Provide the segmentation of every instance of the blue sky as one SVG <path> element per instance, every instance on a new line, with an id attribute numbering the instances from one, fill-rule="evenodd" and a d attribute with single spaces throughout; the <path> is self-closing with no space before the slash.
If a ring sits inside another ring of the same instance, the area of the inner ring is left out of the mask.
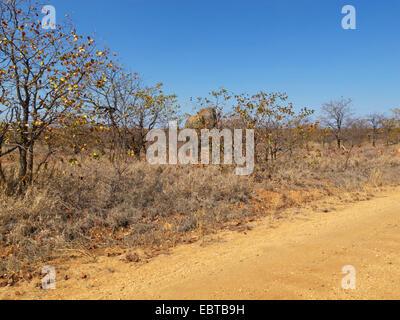
<path id="1" fill-rule="evenodd" d="M 79 32 L 85 34 L 95 34 L 97 41 L 111 48 L 131 71 L 140 73 L 147 83 L 162 81 L 168 91 L 178 95 L 182 104 L 191 97 L 206 96 L 209 91 L 222 87 L 239 93 L 244 92 L 254 93 L 259 90 L 286 92 L 297 107 L 308 107 L 319 109 L 322 103 L 341 96 L 353 98 L 353 106 L 358 114 L 363 115 L 372 112 L 388 112 L 392 107 L 400 107 L 400 0 L 266 0 L 262 1 L 248 0 L 84 0 L 49 0 L 48 4 L 54 5 L 59 19 L 67 13 L 71 16 Z M 357 30 L 343 30 L 341 26 L 341 8 L 348 3 L 357 9 Z M 191 111 L 190 106 L 183 111 Z"/>

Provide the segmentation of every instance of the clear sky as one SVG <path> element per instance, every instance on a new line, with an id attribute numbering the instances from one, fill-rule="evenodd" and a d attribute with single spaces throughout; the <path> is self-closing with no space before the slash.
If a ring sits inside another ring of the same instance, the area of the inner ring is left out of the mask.
<path id="1" fill-rule="evenodd" d="M 278 90 L 286 92 L 297 107 L 308 107 L 319 109 L 322 103 L 341 96 L 353 98 L 353 104 L 358 114 L 362 115 L 372 112 L 388 112 L 391 108 L 400 106 L 400 0 L 239 0 L 48 0 L 47 3 L 55 6 L 59 20 L 67 13 L 72 17 L 79 32 L 85 34 L 96 33 L 96 39 L 116 52 L 130 71 L 139 72 L 148 83 L 162 81 L 169 92 L 178 94 L 182 104 L 191 97 L 206 96 L 209 91 L 222 87 L 239 93 L 244 92 L 254 93 L 259 90 L 272 91 Z M 357 9 L 357 30 L 345 30 L 341 28 L 342 7 L 349 4 Z"/>

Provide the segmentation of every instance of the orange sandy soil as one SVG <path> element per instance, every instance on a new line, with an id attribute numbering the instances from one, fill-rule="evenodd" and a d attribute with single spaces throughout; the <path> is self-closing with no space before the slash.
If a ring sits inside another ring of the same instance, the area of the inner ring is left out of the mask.
<path id="1" fill-rule="evenodd" d="M 242 232 L 224 231 L 208 236 L 196 243 L 180 245 L 169 252 L 147 261 L 127 262 L 124 255 L 101 256 L 94 261 L 91 257 L 85 256 L 55 262 L 57 282 L 55 290 L 42 290 L 37 285 L 40 279 L 20 282 L 12 287 L 0 288 L 0 298 L 7 299 L 400 299 L 400 188 L 388 188 L 377 193 L 373 199 L 349 204 L 338 203 L 334 198 L 315 201 L 305 208 L 289 209 L 284 212 L 286 219 L 266 218 L 250 223 L 251 230 Z M 356 290 L 343 290 L 341 284 L 344 275 L 341 270 L 346 264 L 356 267 Z M 312 210 L 322 205 L 330 210 Z"/>

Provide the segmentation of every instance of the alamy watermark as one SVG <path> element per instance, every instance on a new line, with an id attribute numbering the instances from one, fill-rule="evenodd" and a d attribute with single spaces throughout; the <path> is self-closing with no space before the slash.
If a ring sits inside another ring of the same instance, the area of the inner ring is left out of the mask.
<path id="1" fill-rule="evenodd" d="M 345 5 L 342 9 L 342 14 L 346 14 L 347 15 L 343 17 L 341 22 L 342 26 L 343 29 L 348 30 L 348 29 L 355 30 L 356 28 L 356 10 L 354 6 L 350 5 Z"/>
<path id="2" fill-rule="evenodd" d="M 342 279 L 342 288 L 345 290 L 355 290 L 356 288 L 356 270 L 354 266 L 350 265 L 347 265 L 342 268 L 342 273 L 347 275 Z"/>
<path id="3" fill-rule="evenodd" d="M 166 164 L 175 165 L 179 163 L 183 165 L 192 164 L 202 164 L 206 165 L 210 164 L 210 138 L 211 140 L 211 163 L 216 165 L 221 164 L 221 140 L 223 137 L 223 163 L 232 166 L 233 162 L 239 166 L 235 171 L 236 175 L 250 175 L 254 170 L 254 129 L 248 129 L 244 130 L 240 129 L 221 129 L 223 130 L 214 129 L 210 130 L 206 129 L 201 130 L 201 136 L 199 141 L 198 132 L 194 129 L 183 129 L 178 132 L 177 121 L 169 121 L 168 138 L 168 158 L 167 155 L 167 138 L 166 131 L 161 129 L 154 129 L 148 132 L 146 136 L 146 142 L 155 142 L 148 147 L 146 154 L 146 159 L 151 164 Z M 178 141 L 183 143 L 178 150 Z M 243 131 L 245 131 L 245 142 L 243 142 Z M 245 155 L 242 154 L 245 150 Z"/>
<path id="4" fill-rule="evenodd" d="M 47 265 L 42 268 L 41 273 L 41 274 L 45 276 L 42 279 L 42 289 L 46 290 L 55 289 L 56 289 L 56 270 L 54 266 L 51 266 Z"/>
<path id="5" fill-rule="evenodd" d="M 41 25 L 42 23 L 42 28 L 47 30 L 48 29 L 56 29 L 56 10 L 54 6 L 50 5 L 45 5 L 42 9 L 42 13 L 46 15 L 42 18 Z"/>

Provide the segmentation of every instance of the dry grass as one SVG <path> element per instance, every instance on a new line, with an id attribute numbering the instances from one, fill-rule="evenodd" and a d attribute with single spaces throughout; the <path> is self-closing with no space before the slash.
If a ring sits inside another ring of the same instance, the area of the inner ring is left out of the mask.
<path id="1" fill-rule="evenodd" d="M 234 218 L 247 216 L 245 209 L 241 209 L 235 204 L 248 202 L 252 193 L 248 178 L 235 176 L 231 171 L 222 172 L 218 167 L 201 168 L 166 166 L 151 166 L 143 162 L 135 162 L 122 174 L 118 174 L 107 162 L 91 161 L 78 166 L 61 168 L 51 177 L 43 175 L 36 185 L 31 188 L 23 198 L 2 197 L 0 205 L 0 239 L 3 249 L 0 269 L 2 273 L 21 269 L 24 265 L 33 265 L 37 262 L 52 258 L 58 253 L 56 249 L 80 247 L 94 248 L 114 245 L 118 243 L 125 246 L 147 246 L 153 248 L 173 246 L 186 233 L 200 226 L 212 227 Z"/>
<path id="2" fill-rule="evenodd" d="M 254 179 L 267 189 L 272 190 L 290 189 L 302 191 L 312 189 L 316 189 L 327 194 L 331 194 L 339 189 L 341 192 L 358 190 L 362 189 L 366 186 L 378 187 L 384 185 L 397 185 L 400 181 L 400 153 L 394 148 L 384 148 L 380 149 L 364 147 L 355 149 L 349 154 L 332 149 L 320 150 L 300 151 L 288 158 L 284 158 L 277 162 L 272 169 L 259 167 L 254 175 Z"/>
<path id="3" fill-rule="evenodd" d="M 117 247 L 130 248 L 148 248 L 156 252 L 170 248 L 180 242 L 193 241 L 198 234 L 206 234 L 228 226 L 244 224 L 255 216 L 275 213 L 284 207 L 297 206 L 329 195 L 362 190 L 367 187 L 376 187 L 399 184 L 400 178 L 400 153 L 394 149 L 359 148 L 348 154 L 329 149 L 315 150 L 302 151 L 279 160 L 272 166 L 257 166 L 255 173 L 249 177 L 234 176 L 233 168 L 213 166 L 151 166 L 144 162 L 133 162 L 122 174 L 106 161 L 86 160 L 79 167 L 60 163 L 55 171 L 44 173 L 21 199 L 3 195 L 0 201 L 0 273 L 9 275 L 22 270 L 32 271 L 41 263 L 64 254 L 70 250 L 78 250 L 85 252 L 101 248 Z"/>

